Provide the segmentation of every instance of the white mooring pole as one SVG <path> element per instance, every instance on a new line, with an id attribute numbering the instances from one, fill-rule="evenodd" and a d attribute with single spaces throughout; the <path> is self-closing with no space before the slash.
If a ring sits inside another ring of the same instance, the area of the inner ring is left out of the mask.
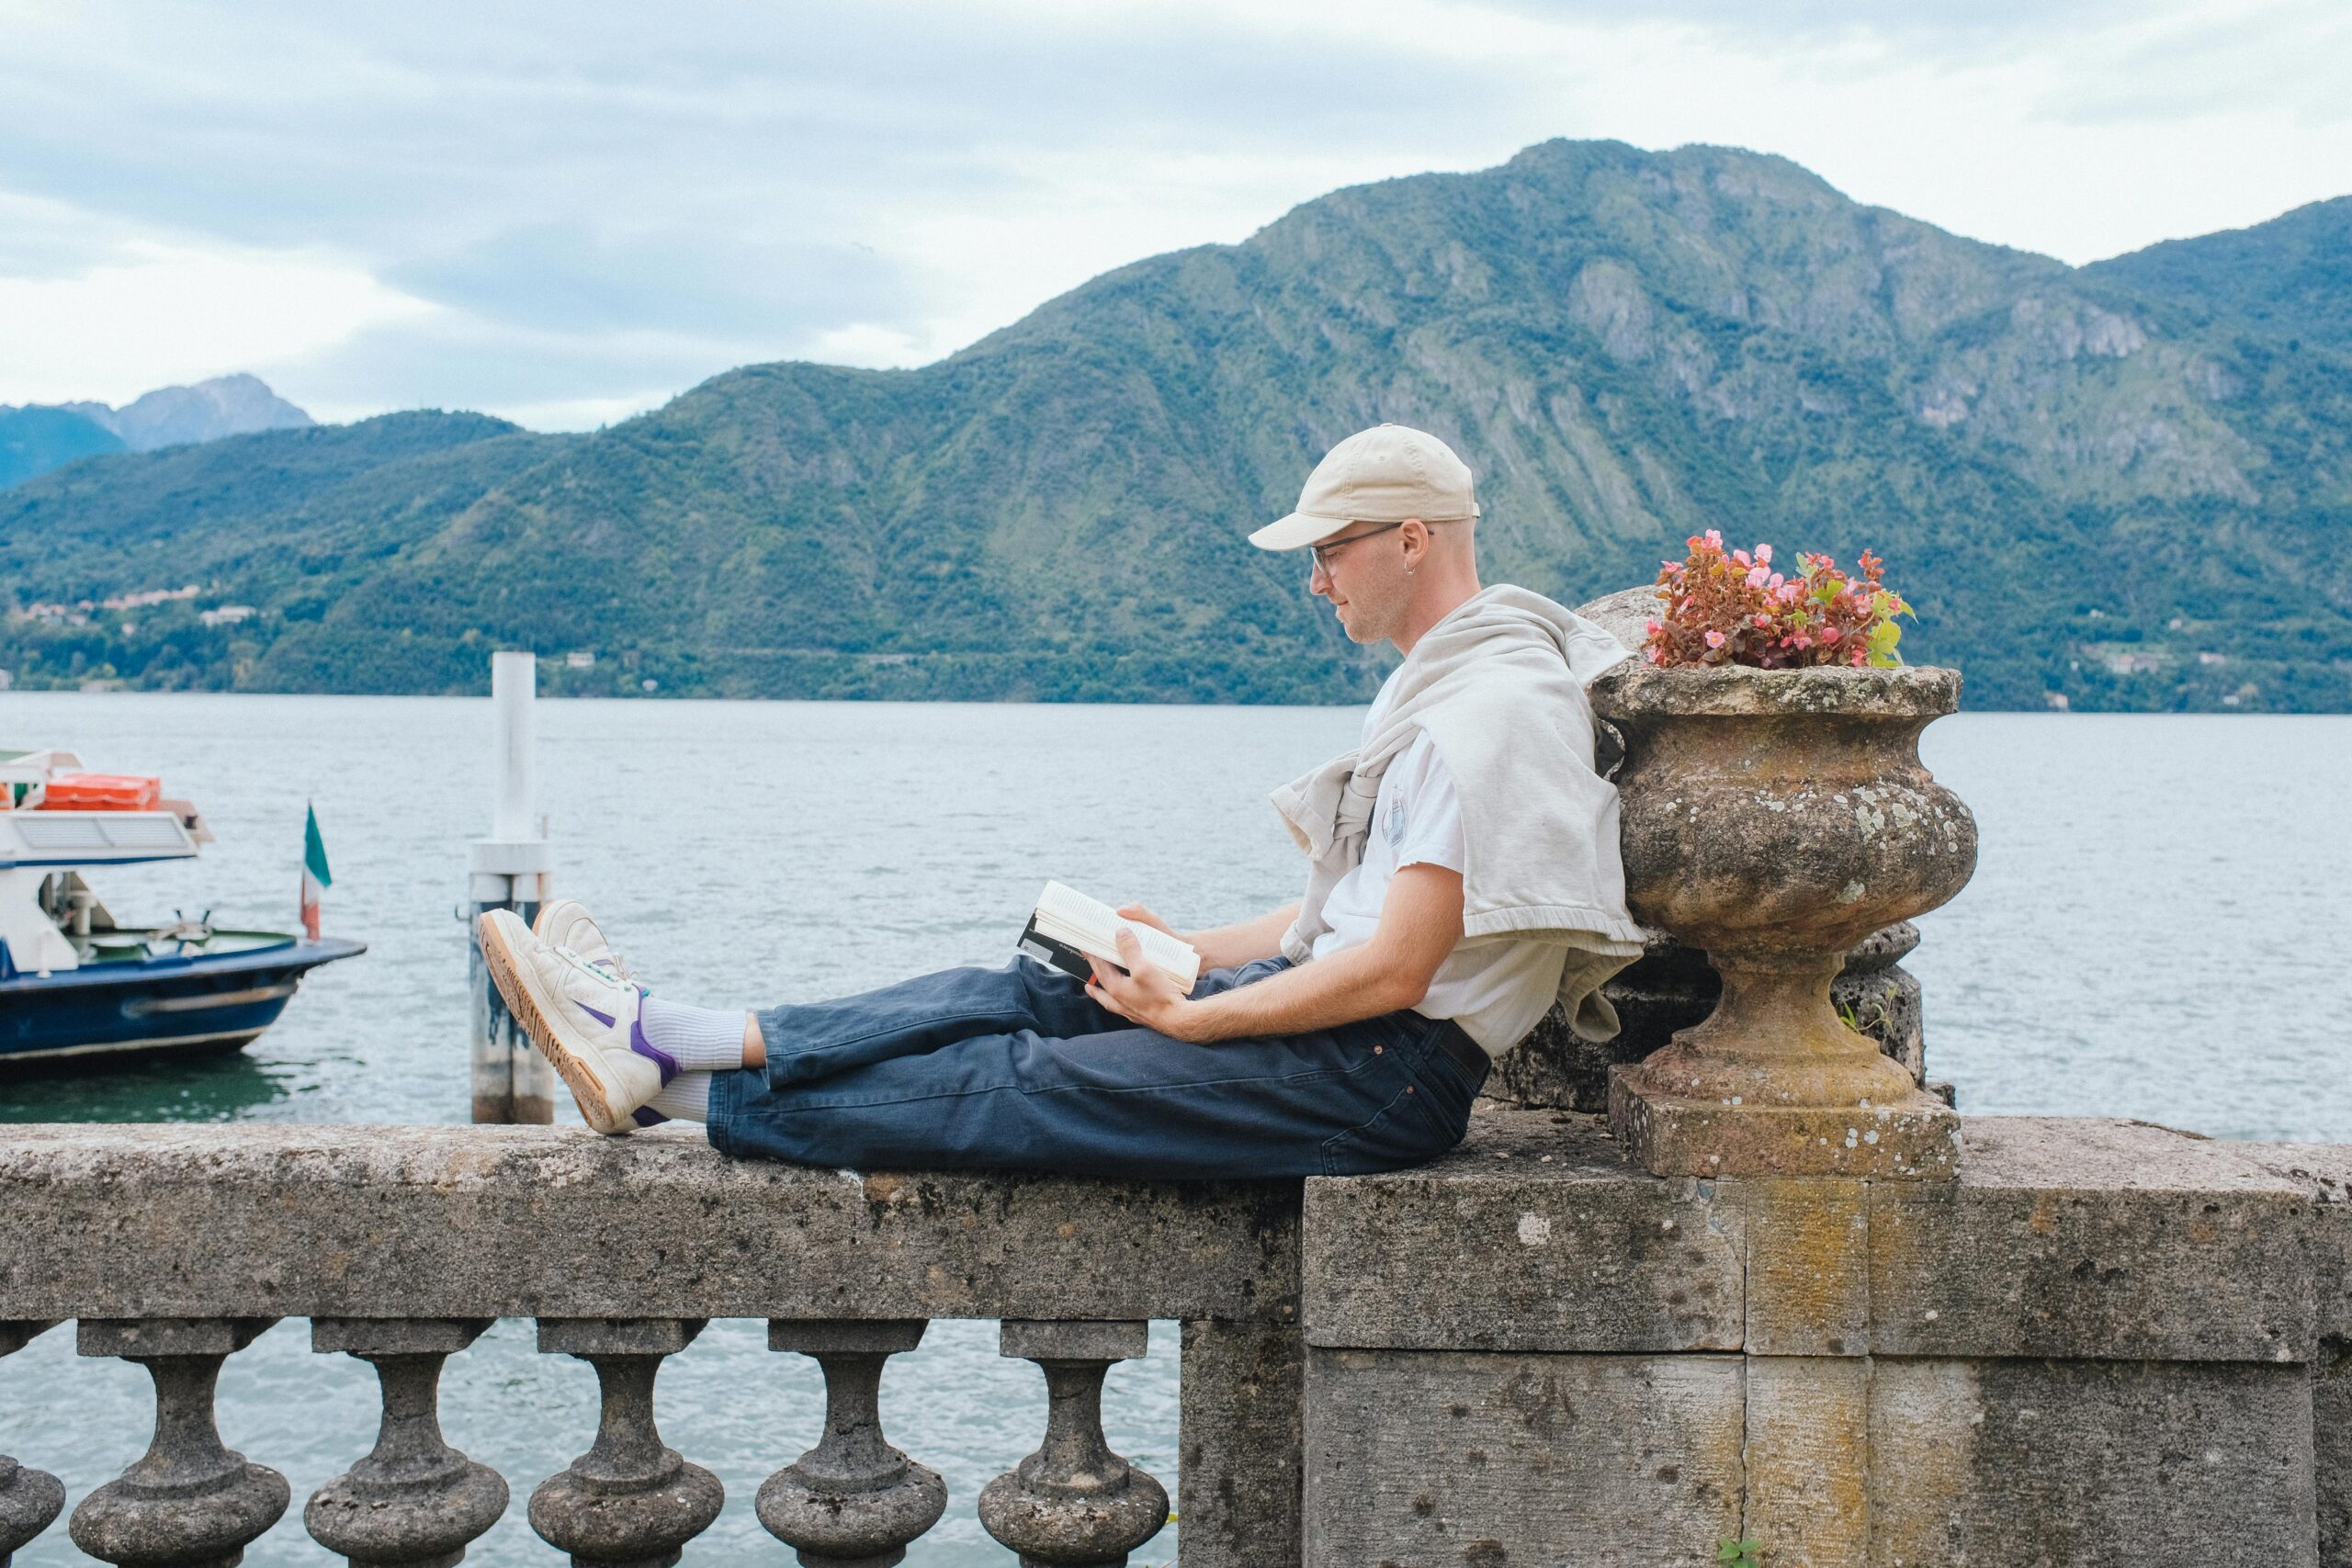
<path id="1" fill-rule="evenodd" d="M 470 1008 L 471 1118 L 475 1123 L 548 1123 L 553 1122 L 553 1074 L 548 1065 L 516 1028 L 487 971 L 473 920 L 485 911 L 503 907 L 531 920 L 549 894 L 553 852 L 535 817 L 532 733 L 537 656 L 527 652 L 495 652 L 492 657 L 495 773 L 492 835 L 471 844 L 468 930 Z"/>

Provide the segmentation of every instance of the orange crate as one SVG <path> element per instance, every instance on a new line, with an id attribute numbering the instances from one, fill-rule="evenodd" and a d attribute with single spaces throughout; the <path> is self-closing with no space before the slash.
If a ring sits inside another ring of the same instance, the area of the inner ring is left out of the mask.
<path id="1" fill-rule="evenodd" d="M 57 775 L 47 782 L 42 806 L 47 810 L 91 810 L 145 811 L 160 809 L 161 782 L 159 777 L 87 773 Z"/>

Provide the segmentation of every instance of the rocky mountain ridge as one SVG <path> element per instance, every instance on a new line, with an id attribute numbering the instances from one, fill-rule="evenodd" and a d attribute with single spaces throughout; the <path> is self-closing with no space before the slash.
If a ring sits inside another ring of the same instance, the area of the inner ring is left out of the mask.
<path id="1" fill-rule="evenodd" d="M 1921 615 L 1905 652 L 1964 669 L 1973 706 L 2344 708 L 2352 703 L 2352 570 L 2333 545 L 2352 517 L 2352 348 L 2330 323 L 2352 315 L 2343 231 L 2352 199 L 2078 270 L 1855 202 L 1787 160 L 1732 150 L 1549 141 L 1495 169 L 1354 186 L 1306 204 L 1238 245 L 1194 247 L 1114 270 L 936 365 L 888 373 L 786 362 L 721 374 L 656 412 L 589 436 L 548 437 L 438 414 L 82 463 L 0 496 L 0 567 L 22 597 L 96 599 L 163 550 L 259 612 L 232 637 L 141 645 L 105 629 L 8 624 L 0 654 L 20 680 L 369 691 L 477 690 L 492 646 L 586 655 L 556 670 L 558 690 L 824 696 L 1329 701 L 1366 696 L 1385 666 L 1349 645 L 1304 592 L 1300 563 L 1246 547 L 1331 442 L 1383 418 L 1425 426 L 1456 446 L 1479 476 L 1487 570 L 1572 603 L 1647 579 L 1685 534 L 1707 525 L 1792 550 L 1878 551 Z"/>
<path id="2" fill-rule="evenodd" d="M 277 396 L 262 379 L 242 373 L 150 391 L 119 408 L 93 400 L 51 405 L 0 406 L 0 489 L 84 457 L 116 451 L 141 452 L 261 431 L 306 427 L 313 423 L 306 412 Z"/>

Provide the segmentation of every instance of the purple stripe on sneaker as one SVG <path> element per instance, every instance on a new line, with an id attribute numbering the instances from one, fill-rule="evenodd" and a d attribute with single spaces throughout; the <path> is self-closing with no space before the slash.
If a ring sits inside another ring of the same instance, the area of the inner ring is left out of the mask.
<path id="1" fill-rule="evenodd" d="M 631 1113 L 637 1125 L 642 1128 L 649 1128 L 669 1122 L 669 1117 L 648 1107 L 639 1107 Z"/>
<path id="2" fill-rule="evenodd" d="M 616 1022 L 616 1017 L 582 1004 L 578 1004 L 583 1011 L 598 1021 L 604 1027 L 612 1028 Z"/>
<path id="3" fill-rule="evenodd" d="M 630 1049 L 654 1061 L 660 1069 L 660 1083 L 666 1087 L 681 1071 L 680 1065 L 674 1057 L 652 1044 L 644 1032 L 640 1010 L 639 1017 L 632 1021 Z"/>

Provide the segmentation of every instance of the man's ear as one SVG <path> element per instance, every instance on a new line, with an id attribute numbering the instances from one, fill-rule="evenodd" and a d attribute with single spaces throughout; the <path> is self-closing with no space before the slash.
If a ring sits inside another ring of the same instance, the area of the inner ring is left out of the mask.
<path id="1" fill-rule="evenodd" d="M 1421 557 L 1425 557 L 1431 547 L 1432 537 L 1427 524 L 1422 519 L 1408 518 L 1399 531 L 1405 545 L 1408 569 Z"/>

